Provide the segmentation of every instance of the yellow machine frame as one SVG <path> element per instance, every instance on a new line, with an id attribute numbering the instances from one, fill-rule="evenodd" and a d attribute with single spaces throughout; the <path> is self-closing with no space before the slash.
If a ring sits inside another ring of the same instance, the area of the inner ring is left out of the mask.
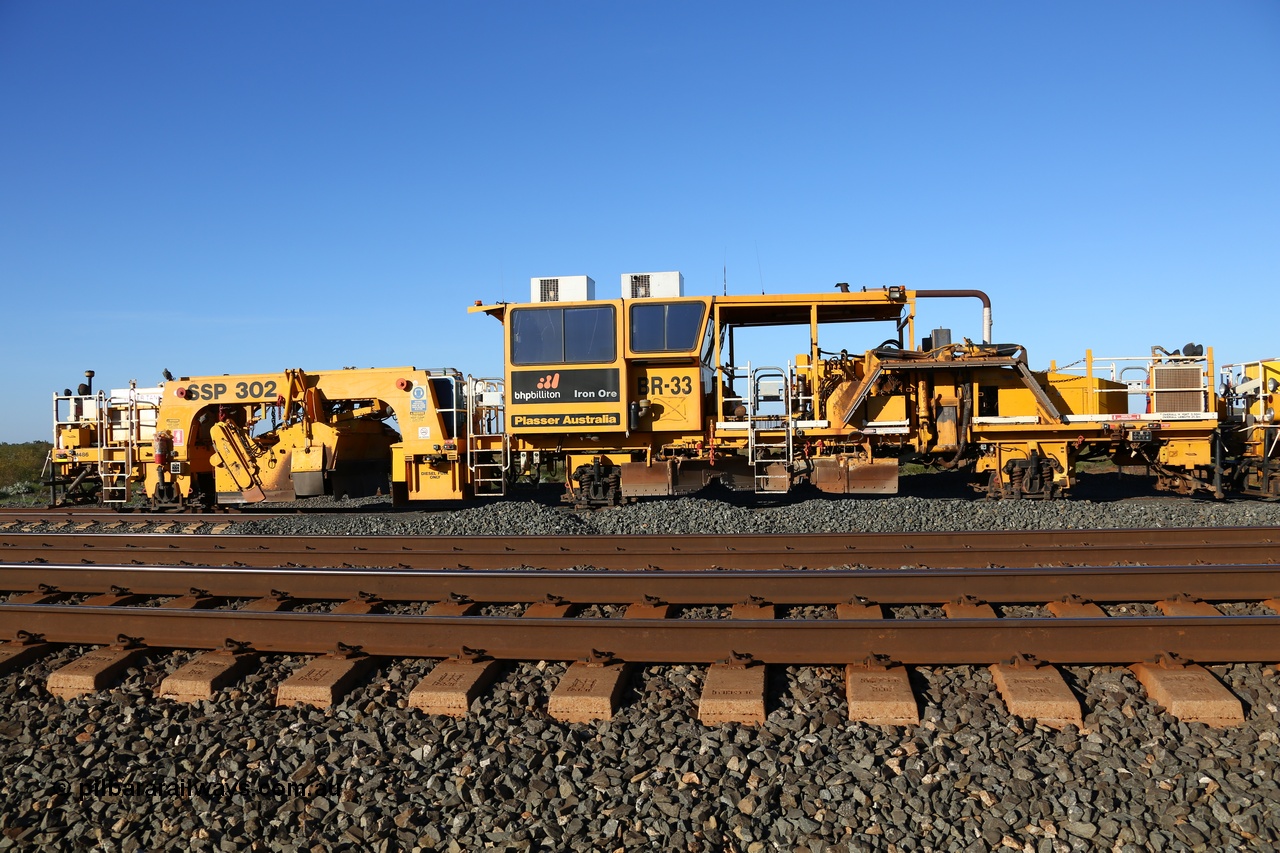
<path id="1" fill-rule="evenodd" d="M 563 466 L 567 500 L 577 505 L 603 505 L 646 496 L 688 494 L 714 482 L 738 490 L 780 495 L 804 483 L 830 493 L 894 494 L 902 462 L 974 472 L 992 498 L 1051 498 L 1072 488 L 1078 460 L 1091 454 L 1155 475 L 1158 487 L 1184 493 L 1200 490 L 1280 496 L 1273 397 L 1280 391 L 1280 359 L 1227 367 L 1221 399 L 1213 389 L 1214 356 L 1197 348 L 1133 359 L 1098 359 L 1089 351 L 1080 363 L 1033 373 L 1023 346 L 991 342 L 991 301 L 980 291 L 884 289 L 817 294 L 674 296 L 473 306 L 503 323 L 503 377 L 477 380 L 450 369 L 387 368 L 184 377 L 152 389 L 54 395 L 53 482 L 77 489 L 97 482 L 100 503 L 123 504 L 138 483 L 155 506 L 251 502 L 326 494 L 370 495 L 389 488 L 394 504 L 503 495 L 521 475 L 538 480 Z M 980 340 L 953 342 L 947 328 L 916 338 L 917 303 L 934 298 L 978 299 L 983 309 Z M 737 345 L 742 330 L 786 326 L 800 333 L 784 363 L 753 362 Z"/>
<path id="2" fill-rule="evenodd" d="M 913 291 L 895 287 L 862 292 L 628 299 L 472 307 L 504 322 L 505 383 L 511 393 L 506 425 L 512 450 L 523 457 L 564 458 L 571 501 L 603 504 L 640 496 L 689 493 L 711 482 L 762 493 L 786 492 L 801 481 L 834 493 L 894 493 L 902 459 L 943 467 L 964 467 L 986 477 L 987 493 L 997 497 L 1054 497 L 1074 485 L 1077 460 L 1083 452 L 1106 453 L 1124 464 L 1143 464 L 1156 473 L 1162 487 L 1184 492 L 1210 487 L 1218 403 L 1210 384 L 1212 353 L 1205 359 L 1155 353 L 1145 364 L 1146 375 L 1194 384 L 1145 388 L 1150 412 L 1129 413 L 1134 382 L 1095 374 L 1092 353 L 1086 355 L 1084 375 L 1053 370 L 1033 374 L 1022 346 L 990 343 L 990 301 L 979 291 Z M 514 322 L 525 313 L 592 311 L 613 318 L 604 349 L 593 360 L 529 359 L 527 336 L 537 336 L 537 324 Z M 916 305 L 919 298 L 976 297 L 984 304 L 983 342 L 952 344 L 947 336 L 916 341 Z M 636 350 L 631 313 L 637 305 L 700 307 L 702 323 L 683 349 L 659 352 Z M 760 367 L 734 352 L 734 329 L 786 325 L 808 330 L 806 346 L 783 366 Z M 889 324 L 887 340 L 855 350 L 842 330 L 863 323 Z M 818 338 L 834 329 L 843 336 L 834 346 Z"/>
<path id="3" fill-rule="evenodd" d="M 181 506 L 193 503 L 249 503 L 325 494 L 360 496 L 391 490 L 396 501 L 457 499 L 471 495 L 464 457 L 469 428 L 463 376 L 452 370 L 429 371 L 405 367 L 314 372 L 293 369 L 272 373 L 178 378 L 154 390 L 144 430 L 137 402 L 88 401 L 75 395 L 55 398 L 55 465 L 70 482 L 88 473 L 103 483 L 102 502 L 123 503 L 129 499 L 129 484 L 140 483 L 155 506 Z M 71 413 L 62 420 L 56 413 L 61 404 Z M 393 417 L 404 436 L 390 427 Z"/>

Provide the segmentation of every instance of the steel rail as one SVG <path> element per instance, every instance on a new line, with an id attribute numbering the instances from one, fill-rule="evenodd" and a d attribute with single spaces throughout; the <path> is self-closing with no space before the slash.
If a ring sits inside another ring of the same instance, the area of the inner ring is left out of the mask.
<path id="1" fill-rule="evenodd" d="M 335 514 L 351 511 L 333 507 L 291 511 L 287 510 L 225 507 L 197 512 L 161 512 L 142 507 L 125 508 L 118 510 L 36 507 L 1 507 L 0 512 L 0 524 L 60 524 L 73 522 L 102 523 L 219 523 L 267 519 L 279 517 L 312 514 Z"/>
<path id="2" fill-rule="evenodd" d="M 157 563 L 180 561 L 191 564 L 264 566 L 446 568 L 493 569 L 532 565 L 554 569 L 586 565 L 610 569 L 744 569 L 822 567 L 856 564 L 892 568 L 908 565 L 962 567 L 1129 563 L 1162 564 L 1197 562 L 1262 564 L 1280 561 L 1280 528 L 1239 528 L 894 534 L 847 534 L 708 536 L 367 536 L 282 536 L 31 533 L 0 533 L 0 561 L 8 563 L 36 561 L 102 563 L 118 562 Z"/>
<path id="3" fill-rule="evenodd" d="M 468 648 L 502 660 L 573 660 L 601 652 L 623 661 L 654 663 L 707 663 L 749 655 L 759 663 L 824 665 L 857 662 L 877 653 L 907 664 L 992 664 L 1026 653 L 1048 663 L 1077 664 L 1131 663 L 1169 652 L 1200 663 L 1266 661 L 1280 659 L 1280 617 L 1155 617 L 1092 619 L 824 620 L 820 621 L 637 619 L 533 619 L 502 617 L 461 617 L 169 611 L 156 609 L 0 604 L 0 632 L 13 636 L 20 630 L 54 643 L 112 644 L 124 636 L 156 648 L 221 648 L 230 639 L 264 652 L 325 653 L 343 643 L 375 656 L 448 657 Z"/>
<path id="4" fill-rule="evenodd" d="M 661 571 L 467 570 L 407 571 L 275 569 L 271 570 L 226 568 L 44 565 L 0 565 L 0 590 L 27 591 L 46 585 L 65 593 L 102 593 L 115 586 L 134 594 L 156 596 L 184 595 L 195 587 L 214 597 L 257 598 L 280 595 L 303 600 L 349 600 L 373 594 L 385 601 L 441 601 L 458 595 L 482 603 L 534 602 L 551 595 L 578 604 L 630 604 L 651 596 L 671 604 L 735 604 L 751 595 L 778 605 L 833 605 L 861 597 L 882 604 L 940 604 L 968 595 L 996 604 L 1024 603 L 1043 604 L 1072 594 L 1097 602 L 1147 602 L 1187 595 L 1209 601 L 1263 600 L 1280 596 L 1280 565 L 1201 566 L 862 570 Z"/>

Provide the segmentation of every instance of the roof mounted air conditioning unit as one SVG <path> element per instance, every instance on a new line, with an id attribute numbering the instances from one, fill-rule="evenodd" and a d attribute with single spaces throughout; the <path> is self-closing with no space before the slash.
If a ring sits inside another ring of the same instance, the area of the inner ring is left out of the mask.
<path id="1" fill-rule="evenodd" d="M 531 302 L 538 303 L 546 302 L 589 301 L 595 299 L 595 283 L 589 276 L 579 275 L 580 276 L 538 277 L 531 278 Z"/>
<path id="2" fill-rule="evenodd" d="M 683 275 L 677 271 L 623 274 L 621 278 L 621 290 L 623 298 L 670 298 L 683 296 L 684 284 Z"/>

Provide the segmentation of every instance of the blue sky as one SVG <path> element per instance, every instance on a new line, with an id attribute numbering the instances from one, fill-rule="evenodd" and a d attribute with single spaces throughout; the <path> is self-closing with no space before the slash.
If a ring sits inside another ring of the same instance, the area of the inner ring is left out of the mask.
<path id="1" fill-rule="evenodd" d="M 579 3 L 275 2 L 184 3 L 5 0 L 0 6 L 0 277 L 3 292 L 0 442 L 49 438 L 50 394 L 96 369 L 98 387 L 154 384 L 165 367 L 180 375 L 365 366 L 455 366 L 479 376 L 500 372 L 500 326 L 467 305 L 527 298 L 529 276 L 591 274 L 599 296 L 616 296 L 620 272 L 681 269 L 689 293 L 719 293 L 726 264 L 729 292 L 829 292 L 838 280 L 860 287 L 984 288 L 995 302 L 995 339 L 1028 345 L 1033 368 L 1095 354 L 1126 355 L 1198 341 L 1215 347 L 1220 363 L 1280 355 L 1275 335 L 1280 277 L 1280 3 L 1258 2 Z M 979 336 L 976 307 L 945 302 L 922 307 L 921 323 Z"/>

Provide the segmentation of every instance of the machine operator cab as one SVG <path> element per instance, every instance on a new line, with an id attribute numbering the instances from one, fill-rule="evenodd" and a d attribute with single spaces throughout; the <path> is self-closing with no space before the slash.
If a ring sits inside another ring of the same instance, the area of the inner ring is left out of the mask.
<path id="1" fill-rule="evenodd" d="M 668 456 L 693 453 L 703 435 L 713 349 L 707 324 L 712 297 L 685 297 L 679 272 L 623 275 L 621 299 L 595 300 L 595 282 L 585 276 L 531 279 L 530 303 L 478 305 L 470 310 L 493 316 L 504 324 L 505 425 L 512 453 L 518 454 L 522 469 L 533 458 L 540 464 L 563 460 L 571 494 L 579 473 L 591 482 L 592 503 L 620 498 L 624 467 L 631 470 L 629 494 L 667 494 L 667 474 L 650 470 Z M 651 474 L 661 481 L 661 491 L 651 491 L 639 482 Z"/>
<path id="2" fill-rule="evenodd" d="M 532 279 L 531 303 L 472 307 L 505 323 L 505 384 L 508 394 L 506 422 L 507 433 L 537 445 L 539 436 L 559 437 L 555 444 L 586 446 L 587 442 L 604 449 L 645 448 L 649 442 L 628 438 L 635 433 L 700 431 L 702 399 L 712 369 L 707 320 L 711 297 L 682 297 L 683 280 L 679 273 L 624 275 L 624 286 L 632 279 L 648 279 L 623 293 L 644 295 L 613 300 L 594 300 L 594 282 L 586 276 Z"/>

